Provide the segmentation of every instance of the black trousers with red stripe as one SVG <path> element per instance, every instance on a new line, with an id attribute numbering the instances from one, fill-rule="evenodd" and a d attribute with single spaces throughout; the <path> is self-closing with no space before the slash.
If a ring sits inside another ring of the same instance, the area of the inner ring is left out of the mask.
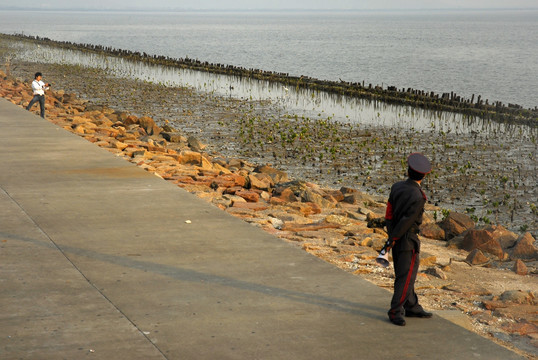
<path id="1" fill-rule="evenodd" d="M 414 287 L 415 282 L 419 266 L 419 254 L 416 250 L 402 251 L 393 251 L 393 259 L 395 271 L 394 293 L 391 302 L 391 308 L 388 313 L 390 318 L 399 317 L 403 317 L 406 311 L 415 312 L 419 312 L 424 309 L 418 304 L 418 298 L 415 292 Z"/>

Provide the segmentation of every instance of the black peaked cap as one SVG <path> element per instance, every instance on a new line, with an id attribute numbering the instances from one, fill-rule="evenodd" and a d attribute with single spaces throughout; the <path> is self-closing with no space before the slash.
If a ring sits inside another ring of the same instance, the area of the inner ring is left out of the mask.
<path id="1" fill-rule="evenodd" d="M 419 173 L 423 174 L 427 174 L 431 172 L 432 168 L 432 166 L 429 160 L 423 154 L 419 153 L 414 153 L 410 154 L 407 160 L 409 167 L 413 170 Z"/>

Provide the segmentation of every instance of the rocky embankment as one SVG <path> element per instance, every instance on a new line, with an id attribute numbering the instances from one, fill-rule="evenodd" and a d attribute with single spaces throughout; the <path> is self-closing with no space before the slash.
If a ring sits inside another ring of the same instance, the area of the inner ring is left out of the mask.
<path id="1" fill-rule="evenodd" d="M 68 131 L 78 134 L 89 141 L 186 190 L 228 212 L 345 270 L 361 276 L 377 285 L 390 289 L 393 281 L 392 270 L 376 267 L 375 259 L 387 236 L 383 227 L 386 199 L 369 195 L 352 188 L 328 189 L 305 181 L 290 179 L 287 174 L 267 164 L 252 164 L 238 158 L 228 158 L 204 151 L 205 146 L 193 137 L 187 137 L 179 130 L 166 125 L 158 127 L 151 117 L 140 117 L 124 112 L 91 104 L 63 91 L 49 91 L 46 98 L 47 119 Z M 444 317 L 449 310 L 457 310 L 467 316 L 460 316 L 458 322 L 472 330 L 491 338 L 531 358 L 538 357 L 538 251 L 531 233 L 517 235 L 498 225 L 480 228 L 465 214 L 451 213 L 439 222 L 433 217 L 440 209 L 428 204 L 420 235 L 423 242 L 420 271 L 416 288 L 425 307 Z M 26 106 L 32 97 L 29 84 L 0 73 L 0 96 L 19 106 Z M 32 111 L 38 112 L 37 104 Z"/>

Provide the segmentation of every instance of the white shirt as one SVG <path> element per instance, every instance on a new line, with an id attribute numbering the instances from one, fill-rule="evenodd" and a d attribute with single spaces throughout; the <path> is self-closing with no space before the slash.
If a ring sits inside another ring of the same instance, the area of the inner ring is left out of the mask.
<path id="1" fill-rule="evenodd" d="M 47 90 L 46 84 L 43 81 L 39 80 L 35 80 L 32 82 L 32 86 L 33 94 L 36 95 L 44 95 L 44 90 Z"/>

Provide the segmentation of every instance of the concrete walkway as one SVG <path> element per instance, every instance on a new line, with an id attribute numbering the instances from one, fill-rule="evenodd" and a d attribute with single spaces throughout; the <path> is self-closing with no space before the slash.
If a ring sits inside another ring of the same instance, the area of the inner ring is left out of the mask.
<path id="1" fill-rule="evenodd" d="M 210 205 L 177 187 L 94 145 L 0 98 L 0 359 L 287 359 L 521 359 L 516 354 L 435 314 L 433 319 L 408 319 L 406 327 L 396 327 L 388 322 L 386 313 L 391 293 L 343 271 Z"/>

